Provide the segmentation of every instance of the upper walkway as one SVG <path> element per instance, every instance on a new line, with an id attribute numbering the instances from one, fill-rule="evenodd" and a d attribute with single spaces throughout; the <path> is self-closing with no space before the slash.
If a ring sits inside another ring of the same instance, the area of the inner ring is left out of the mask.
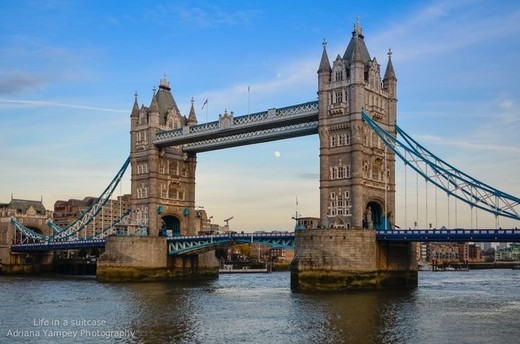
<path id="1" fill-rule="evenodd" d="M 266 111 L 235 117 L 231 114 L 220 115 L 219 120 L 202 124 L 184 127 L 179 129 L 157 132 L 156 137 L 153 143 L 157 146 L 161 147 L 177 145 L 183 145 L 183 152 L 201 152 L 271 141 L 316 134 L 318 130 L 318 101 L 313 101 L 277 109 L 270 109 Z"/>

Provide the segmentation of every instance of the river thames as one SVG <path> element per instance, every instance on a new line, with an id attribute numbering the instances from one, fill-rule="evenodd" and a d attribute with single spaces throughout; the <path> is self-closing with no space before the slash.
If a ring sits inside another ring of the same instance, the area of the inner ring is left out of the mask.
<path id="1" fill-rule="evenodd" d="M 0 343 L 174 343 L 439 343 L 518 343 L 520 336 L 520 270 L 470 270 L 472 271 L 419 272 L 419 287 L 412 290 L 392 290 L 326 294 L 303 294 L 290 292 L 288 272 L 265 274 L 226 274 L 215 280 L 189 283 L 137 283 L 109 284 L 99 283 L 92 277 L 68 277 L 58 276 L 36 277 L 0 276 L 0 295 L 2 302 L 0 317 Z"/>

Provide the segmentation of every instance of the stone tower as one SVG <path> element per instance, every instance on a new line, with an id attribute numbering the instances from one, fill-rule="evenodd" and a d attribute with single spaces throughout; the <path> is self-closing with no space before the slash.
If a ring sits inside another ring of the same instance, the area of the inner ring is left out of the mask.
<path id="1" fill-rule="evenodd" d="M 158 131 L 180 129 L 186 130 L 197 123 L 193 102 L 188 117 L 182 116 L 173 97 L 168 79 L 164 78 L 160 82 L 158 91 L 154 90 L 150 106 L 139 108 L 136 96 L 131 114 L 131 208 L 132 212 L 130 222 L 127 226 L 130 236 L 110 236 L 106 238 L 105 251 L 97 261 L 97 280 L 102 281 L 140 281 L 210 277 L 218 276 L 219 264 L 213 252 L 172 257 L 167 255 L 167 236 L 196 235 L 195 188 L 196 155 L 192 153 L 184 153 L 181 146 L 160 148 L 155 145 L 154 140 Z"/>
<path id="2" fill-rule="evenodd" d="M 291 264 L 291 289 L 298 291 L 317 291 L 395 287 L 413 287 L 417 285 L 417 263 L 415 257 L 415 246 L 411 243 L 381 243 L 376 240 L 376 230 L 385 230 L 394 226 L 395 200 L 395 157 L 364 122 L 362 116 L 363 110 L 389 132 L 395 134 L 397 92 L 397 81 L 389 52 L 385 75 L 381 79 L 380 66 L 375 58 L 371 58 L 365 43 L 361 27 L 358 21 L 354 27 L 350 41 L 343 56 L 338 55 L 330 67 L 325 42 L 318 72 L 319 130 L 320 144 L 320 228 L 295 231 L 295 257 Z"/>
<path id="3" fill-rule="evenodd" d="M 153 144 L 157 131 L 177 129 L 197 124 L 197 120 L 192 101 L 191 109 L 188 117 L 182 116 L 172 95 L 170 85 L 167 79 L 162 78 L 157 92 L 154 88 L 150 106 L 139 108 L 136 94 L 131 116 L 131 193 L 132 197 L 131 204 L 132 211 L 130 231 L 134 230 L 142 234 L 153 236 L 164 235 L 169 231 L 173 236 L 194 234 L 195 182 L 196 155 L 183 153 L 182 147 L 171 147 L 159 148 Z"/>
<path id="4" fill-rule="evenodd" d="M 323 228 L 362 228 L 389 229 L 393 224 L 395 201 L 395 177 L 394 170 L 395 158 L 393 153 L 386 149 L 382 142 L 363 121 L 361 115 L 362 109 L 366 112 L 389 132 L 395 133 L 396 113 L 396 79 L 389 52 L 385 76 L 381 79 L 380 66 L 376 59 L 371 57 L 365 44 L 361 26 L 358 21 L 354 27 L 350 41 L 343 56 L 338 55 L 331 66 L 327 55 L 325 42 L 318 73 L 319 125 L 320 147 L 320 219 Z"/>

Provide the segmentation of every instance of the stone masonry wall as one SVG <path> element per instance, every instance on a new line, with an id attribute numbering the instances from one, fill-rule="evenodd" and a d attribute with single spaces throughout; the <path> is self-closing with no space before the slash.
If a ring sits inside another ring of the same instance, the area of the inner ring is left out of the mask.
<path id="1" fill-rule="evenodd" d="M 377 270 L 376 259 L 375 231 L 363 230 L 327 229 L 318 229 L 299 232 L 296 238 L 295 250 L 298 269 L 309 270 L 335 270 L 358 271 L 373 271 Z"/>

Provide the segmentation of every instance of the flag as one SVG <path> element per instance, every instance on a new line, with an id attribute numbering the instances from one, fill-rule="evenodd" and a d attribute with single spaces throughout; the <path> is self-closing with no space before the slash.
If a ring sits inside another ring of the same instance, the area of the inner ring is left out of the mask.
<path id="1" fill-rule="evenodd" d="M 207 104 L 208 103 L 208 99 L 207 98 L 203 104 L 202 109 L 204 109 L 204 108 Z"/>

